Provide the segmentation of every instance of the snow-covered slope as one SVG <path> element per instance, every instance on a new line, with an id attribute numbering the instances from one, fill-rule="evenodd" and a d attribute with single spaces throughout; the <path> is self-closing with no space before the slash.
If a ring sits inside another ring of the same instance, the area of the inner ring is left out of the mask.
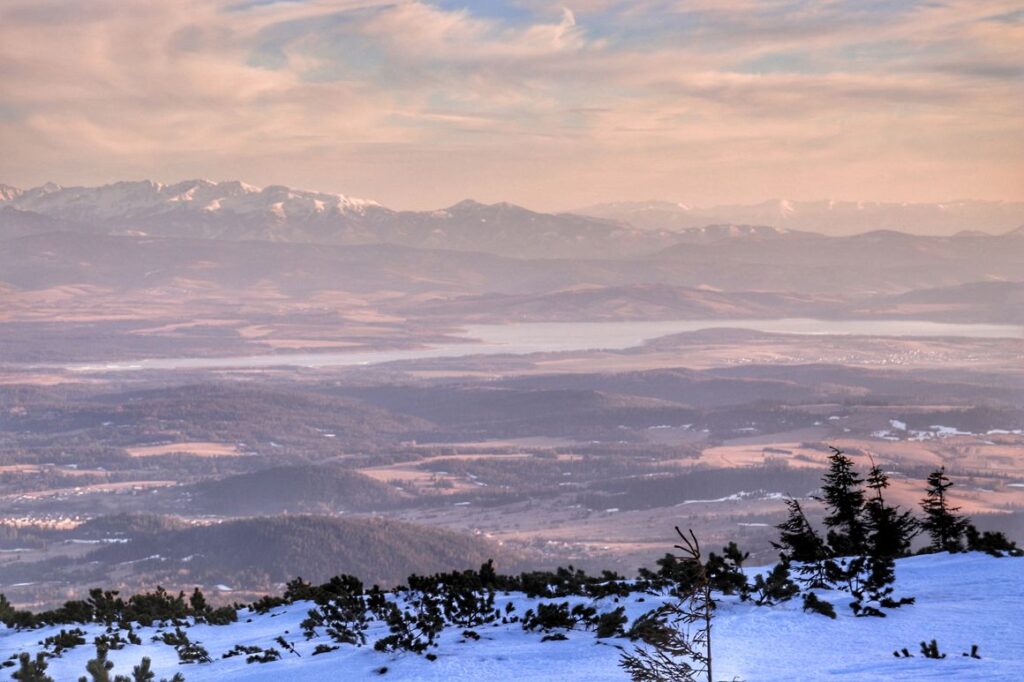
<path id="1" fill-rule="evenodd" d="M 376 202 L 332 194 L 297 190 L 281 186 L 271 186 L 260 189 L 239 181 L 219 182 L 197 179 L 169 185 L 148 181 L 122 182 L 96 187 L 61 187 L 51 183 L 2 199 L 16 208 L 70 221 L 106 220 L 148 217 L 173 213 L 194 212 L 244 215 L 256 213 L 272 214 L 282 219 L 305 217 L 312 214 L 362 212 L 369 206 L 379 206 Z"/>
<path id="2" fill-rule="evenodd" d="M 686 228 L 680 231 L 680 243 L 711 243 L 731 239 L 744 239 L 757 240 L 789 238 L 819 238 L 823 236 L 817 233 L 796 231 L 764 225 L 717 224 Z"/>
<path id="3" fill-rule="evenodd" d="M 22 190 L 12 186 L 0 183 L 0 202 L 5 202 L 13 200 L 22 194 Z"/>
<path id="4" fill-rule="evenodd" d="M 539 213 L 505 203 L 488 205 L 466 200 L 440 211 L 394 211 L 371 201 L 280 186 L 257 188 L 238 181 L 218 182 L 191 180 L 169 185 L 149 181 L 119 182 L 98 187 L 61 187 L 51 183 L 19 193 L 12 191 L 0 196 L 0 239 L 9 233 L 20 237 L 24 231 L 7 225 L 12 216 L 34 215 L 61 222 L 61 231 L 193 239 L 246 240 L 354 245 L 383 243 L 422 248 L 488 252 L 508 256 L 535 257 L 595 257 L 610 254 L 648 253 L 676 242 L 676 235 L 637 229 L 614 221 L 577 215 Z"/>
<path id="5" fill-rule="evenodd" d="M 997 559 L 978 554 L 936 555 L 902 559 L 897 566 L 897 596 L 916 596 L 917 604 L 892 611 L 887 618 L 854 618 L 845 604 L 850 596 L 838 593 L 822 595 L 837 605 L 838 620 L 801 612 L 799 600 L 773 607 L 759 607 L 723 597 L 713 631 L 716 679 L 753 681 L 840 680 L 863 682 L 885 680 L 1024 680 L 1024 559 Z M 569 631 L 567 640 L 542 642 L 539 633 L 524 632 L 518 624 L 477 628 L 480 641 L 464 641 L 458 628 L 444 632 L 433 662 L 414 654 L 391 655 L 349 645 L 324 655 L 311 656 L 316 645 L 330 641 L 322 637 L 305 642 L 300 625 L 310 604 L 300 602 L 262 615 L 241 613 L 239 623 L 221 627 L 200 625 L 188 629 L 189 636 L 209 649 L 213 663 L 178 666 L 175 651 L 167 645 L 149 642 L 154 628 L 136 629 L 145 643 L 109 653 L 116 673 L 128 674 L 142 656 L 150 656 L 159 678 L 180 670 L 189 682 L 208 680 L 297 681 L 380 680 L 464 682 L 576 680 L 594 682 L 628 679 L 616 664 L 622 648 L 633 646 L 625 639 L 597 640 L 592 632 Z M 243 657 L 219 658 L 237 644 L 278 648 L 273 639 L 281 635 L 294 644 L 301 658 L 287 653 L 282 661 L 247 665 Z M 20 651 L 37 651 L 39 641 L 60 629 L 53 627 L 30 631 L 0 630 L 0 660 Z M 49 673 L 59 680 L 76 680 L 95 651 L 91 645 L 79 646 L 50 661 Z M 649 597 L 641 604 L 635 595 L 622 601 L 631 620 L 657 605 L 659 599 Z M 949 658 L 934 661 L 918 655 L 919 641 L 934 639 Z M 498 598 L 499 607 L 512 600 L 520 614 L 539 601 L 512 595 Z M 603 612 L 619 606 L 609 598 L 592 602 L 579 597 L 568 601 L 591 603 Z M 894 659 L 893 650 L 905 647 L 916 655 L 912 659 Z M 960 656 L 974 644 L 980 645 L 981 660 Z M 368 634 L 371 643 L 385 632 L 377 623 Z M 89 640 L 103 630 L 97 626 L 86 626 Z"/>

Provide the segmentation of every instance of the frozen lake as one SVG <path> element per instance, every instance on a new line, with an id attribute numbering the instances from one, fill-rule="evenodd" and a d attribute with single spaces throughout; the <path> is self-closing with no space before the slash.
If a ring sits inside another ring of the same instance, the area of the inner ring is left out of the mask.
<path id="1" fill-rule="evenodd" d="M 1024 338 L 1024 327 L 1015 325 L 941 323 L 909 320 L 828 320 L 805 318 L 767 319 L 516 323 L 500 325 L 469 325 L 463 328 L 466 342 L 432 345 L 415 349 L 397 350 L 270 354 L 213 358 L 208 357 L 157 358 L 123 362 L 71 364 L 66 369 L 78 371 L 115 371 L 219 368 L 236 369 L 283 366 L 314 367 L 371 365 L 389 362 L 480 355 L 526 354 L 591 350 L 619 350 L 639 346 L 648 341 L 672 334 L 718 328 L 734 328 L 773 333 L 816 335 L 857 335 L 906 337 Z"/>

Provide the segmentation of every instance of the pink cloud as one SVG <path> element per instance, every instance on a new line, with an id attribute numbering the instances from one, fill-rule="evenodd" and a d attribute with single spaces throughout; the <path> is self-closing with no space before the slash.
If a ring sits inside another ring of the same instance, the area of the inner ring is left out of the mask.
<path id="1" fill-rule="evenodd" d="M 145 2 L 10 0 L 0 11 L 0 180 L 29 185 L 51 178 L 72 184 L 144 175 L 169 180 L 198 174 L 305 185 L 372 197 L 397 206 L 431 207 L 469 195 L 561 209 L 604 199 L 659 196 L 712 201 L 753 200 L 779 194 L 810 198 L 841 195 L 884 199 L 1021 198 L 1024 133 L 1020 81 L 998 76 L 1022 63 L 1023 23 L 991 19 L 1014 10 L 1011 2 L 954 2 L 924 6 L 868 31 L 862 16 L 843 21 L 842 9 L 794 9 L 776 25 L 751 20 L 763 2 L 634 3 L 601 25 L 609 3 L 548 4 L 530 20 L 512 22 L 418 2 L 385 3 L 339 0 L 268 3 L 240 9 L 236 2 L 187 0 Z M 815 70 L 753 74 L 736 68 L 743 62 L 784 51 L 803 50 Z M 702 13 L 703 23 L 694 31 L 661 31 L 648 42 L 613 28 L 658 25 L 661 12 L 668 27 L 674 12 Z M 889 42 L 906 48 L 865 61 L 845 58 L 839 47 Z M 269 40 L 276 40 L 281 62 L 269 66 L 254 58 Z"/>

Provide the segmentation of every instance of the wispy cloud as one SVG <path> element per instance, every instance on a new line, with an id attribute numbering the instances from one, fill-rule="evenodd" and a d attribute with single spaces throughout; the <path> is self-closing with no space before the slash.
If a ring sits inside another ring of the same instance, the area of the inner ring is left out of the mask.
<path id="1" fill-rule="evenodd" d="M 1024 18 L 1018 2 L 949 0 L 944 2 L 737 0 L 584 0 L 563 4 L 538 2 L 479 3 L 347 0 L 5 0 L 0 15 L 0 179 L 25 185 L 41 181 L 90 182 L 142 175 L 164 179 L 197 174 L 296 184 L 362 194 L 399 206 L 436 206 L 467 195 L 560 209 L 601 199 L 656 196 L 701 201 L 753 200 L 771 196 L 933 199 L 963 196 L 1022 198 L 1024 147 Z"/>

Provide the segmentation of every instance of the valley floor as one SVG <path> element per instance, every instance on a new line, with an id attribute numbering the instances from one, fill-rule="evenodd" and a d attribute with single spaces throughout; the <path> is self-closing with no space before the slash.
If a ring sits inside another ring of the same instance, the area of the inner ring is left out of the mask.
<path id="1" fill-rule="evenodd" d="M 916 596 L 917 604 L 893 611 L 885 618 L 854 618 L 846 606 L 849 596 L 838 592 L 823 595 L 837 606 L 838 620 L 801 612 L 799 599 L 776 607 L 758 607 L 728 598 L 721 599 L 714 630 L 716 680 L 764 681 L 837 680 L 864 682 L 880 680 L 1024 680 L 1024 559 L 997 559 L 978 554 L 938 555 L 902 559 L 897 565 L 897 596 Z M 310 604 L 298 603 L 261 615 L 240 612 L 240 622 L 229 626 L 198 625 L 187 629 L 193 641 L 200 641 L 214 659 L 213 663 L 178 666 L 175 650 L 163 644 L 148 642 L 155 628 L 136 629 L 145 643 L 109 653 L 116 673 L 128 674 L 142 656 L 149 656 L 159 678 L 180 670 L 189 682 L 208 680 L 384 680 L 461 682 L 567 680 L 594 681 L 628 679 L 617 665 L 621 649 L 633 646 L 625 639 L 597 640 L 592 632 L 570 631 L 566 641 L 540 642 L 542 634 L 522 631 L 520 624 L 477 628 L 481 641 L 463 643 L 459 629 L 451 628 L 442 637 L 433 662 L 413 654 L 391 655 L 375 652 L 371 643 L 385 632 L 378 623 L 369 633 L 370 647 L 349 647 L 312 657 L 314 646 L 328 641 L 325 636 L 305 642 L 300 627 Z M 301 658 L 287 653 L 283 660 L 265 664 L 246 664 L 244 657 L 218 658 L 237 644 L 273 647 L 279 634 L 295 644 Z M 0 630 L 0 660 L 23 651 L 38 651 L 40 640 L 59 631 L 59 627 L 28 631 Z M 59 681 L 76 680 L 95 651 L 91 645 L 79 646 L 50 661 L 48 673 Z M 623 601 L 631 621 L 658 603 L 649 596 L 642 604 L 634 594 Z M 949 657 L 942 660 L 925 659 L 918 653 L 919 641 L 934 639 Z M 520 615 L 538 602 L 515 594 L 498 598 L 499 606 L 512 599 Z M 980 646 L 981 661 L 960 656 L 974 644 Z M 911 659 L 894 659 L 893 650 L 905 647 L 916 656 Z M 592 603 L 602 612 L 618 606 L 610 598 Z M 85 628 L 89 641 L 103 630 L 94 624 Z"/>

